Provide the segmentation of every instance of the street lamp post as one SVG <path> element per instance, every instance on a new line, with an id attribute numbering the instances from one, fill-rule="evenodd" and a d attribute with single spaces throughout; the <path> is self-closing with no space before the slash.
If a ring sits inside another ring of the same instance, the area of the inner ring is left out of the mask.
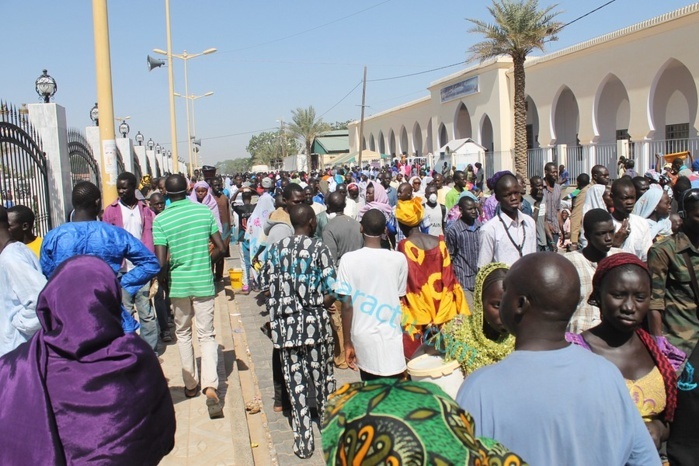
<path id="1" fill-rule="evenodd" d="M 188 71 L 187 64 L 188 60 L 204 55 L 207 55 L 216 52 L 217 48 L 209 48 L 200 53 L 192 54 L 188 54 L 186 50 L 181 54 L 177 54 L 169 53 L 161 49 L 153 49 L 153 52 L 159 54 L 168 56 L 169 60 L 173 57 L 181 59 L 184 63 L 185 87 L 185 95 L 189 95 L 188 88 Z M 191 139 L 191 135 L 189 121 L 190 123 L 189 105 L 187 100 L 186 103 L 186 113 L 188 133 L 188 151 L 190 166 L 190 177 L 193 176 L 192 148 L 190 143 Z M 171 89 L 172 97 L 174 100 L 174 93 Z"/>
<path id="2" fill-rule="evenodd" d="M 209 91 L 202 95 L 182 95 L 178 93 L 173 94 L 176 96 L 187 99 L 187 102 L 191 102 L 191 134 L 189 143 L 191 148 L 191 144 L 197 144 L 196 135 L 195 115 L 194 110 L 194 101 L 200 98 L 211 96 L 215 92 Z M 196 148 L 192 148 L 197 155 L 198 156 L 199 149 L 195 147 Z M 195 159 L 195 164 L 200 167 L 199 161 Z M 188 117 L 188 134 L 190 134 L 189 126 L 190 122 Z"/>
<path id="3" fill-rule="evenodd" d="M 56 93 L 57 89 L 57 84 L 54 78 L 49 75 L 48 74 L 46 69 L 44 69 L 42 75 L 37 78 L 35 82 L 35 89 L 37 93 L 43 101 L 45 103 L 49 103 L 52 96 Z"/>
<path id="4" fill-rule="evenodd" d="M 120 117 L 114 118 L 122 123 L 118 126 L 119 132 L 122 136 L 124 138 L 126 138 L 130 130 L 130 126 L 125 122 L 132 117 L 128 116 L 126 117 Z"/>
<path id="5" fill-rule="evenodd" d="M 98 103 L 95 103 L 94 107 L 90 110 L 90 118 L 96 126 L 99 126 L 99 114 Z"/>
<path id="6" fill-rule="evenodd" d="M 141 146 L 144 140 L 144 137 L 140 131 L 138 131 L 134 138 L 138 145 Z"/>

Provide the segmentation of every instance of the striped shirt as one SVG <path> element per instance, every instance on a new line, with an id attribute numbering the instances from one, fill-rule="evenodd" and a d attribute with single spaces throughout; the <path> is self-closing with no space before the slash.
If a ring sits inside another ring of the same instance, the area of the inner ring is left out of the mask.
<path id="1" fill-rule="evenodd" d="M 448 251 L 451 257 L 454 271 L 457 278 L 462 287 L 466 290 L 473 291 L 475 286 L 475 278 L 478 270 L 479 242 L 479 232 L 481 225 L 481 221 L 475 220 L 474 226 L 470 226 L 460 219 L 448 227 L 446 233 L 446 240 Z"/>
<path id="2" fill-rule="evenodd" d="M 153 225 L 154 246 L 168 246 L 170 258 L 170 297 L 176 298 L 191 297 L 206 297 L 215 295 L 209 248 L 209 237 L 219 231 L 216 221 L 210 209 L 202 204 L 195 203 L 188 199 L 184 199 L 174 202 L 155 218 Z"/>

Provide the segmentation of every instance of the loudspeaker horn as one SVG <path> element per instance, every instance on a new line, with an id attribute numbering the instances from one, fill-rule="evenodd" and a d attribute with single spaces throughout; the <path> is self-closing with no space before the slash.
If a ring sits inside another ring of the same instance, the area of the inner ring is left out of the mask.
<path id="1" fill-rule="evenodd" d="M 201 146 L 201 139 L 193 139 L 192 142 L 194 145 Z"/>
<path id="2" fill-rule="evenodd" d="M 147 62 L 148 70 L 151 71 L 155 68 L 160 67 L 165 65 L 166 61 L 154 58 L 149 55 L 147 57 Z"/>

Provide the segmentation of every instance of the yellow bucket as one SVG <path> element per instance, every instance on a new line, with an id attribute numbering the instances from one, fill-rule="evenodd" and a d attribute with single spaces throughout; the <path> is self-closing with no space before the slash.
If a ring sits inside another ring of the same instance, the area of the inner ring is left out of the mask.
<path id="1" fill-rule="evenodd" d="M 237 291 L 242 289 L 243 285 L 242 279 L 243 277 L 243 270 L 239 268 L 233 268 L 229 270 L 229 275 L 232 289 Z"/>

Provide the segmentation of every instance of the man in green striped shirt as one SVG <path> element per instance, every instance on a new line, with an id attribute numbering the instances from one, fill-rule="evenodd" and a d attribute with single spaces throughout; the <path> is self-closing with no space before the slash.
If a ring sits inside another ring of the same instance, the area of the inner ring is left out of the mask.
<path id="1" fill-rule="evenodd" d="M 193 397 L 197 395 L 198 376 L 192 341 L 192 320 L 195 318 L 201 354 L 201 381 L 210 417 L 214 418 L 223 416 L 217 393 L 218 381 L 217 368 L 218 358 L 214 324 L 214 310 L 215 290 L 211 265 L 224 255 L 224 246 L 214 216 L 207 206 L 193 202 L 186 197 L 187 181 L 182 175 L 170 175 L 164 185 L 171 203 L 153 222 L 153 236 L 155 251 L 161 266 L 159 285 L 169 287 L 169 294 L 174 311 L 175 329 L 181 358 L 186 397 Z M 209 240 L 213 242 L 214 248 L 210 255 Z"/>

